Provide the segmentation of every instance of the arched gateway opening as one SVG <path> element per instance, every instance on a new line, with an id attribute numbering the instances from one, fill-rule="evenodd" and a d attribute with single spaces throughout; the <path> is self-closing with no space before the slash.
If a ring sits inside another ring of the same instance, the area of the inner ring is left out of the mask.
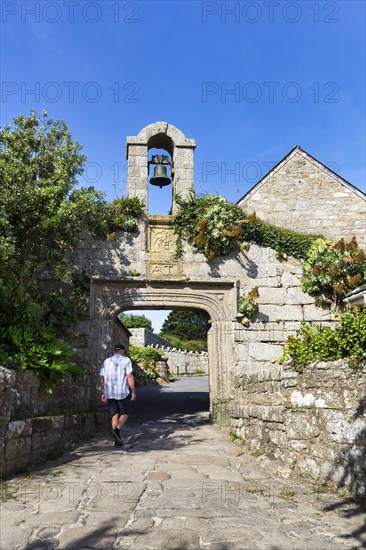
<path id="1" fill-rule="evenodd" d="M 111 349 L 113 344 L 115 319 L 121 312 L 132 309 L 202 309 L 209 315 L 211 327 L 208 334 L 209 389 L 211 402 L 220 397 L 228 395 L 230 384 L 230 366 L 232 362 L 233 331 L 232 326 L 232 313 L 233 301 L 236 296 L 235 286 L 231 283 L 214 283 L 210 284 L 195 282 L 183 284 L 172 281 L 141 282 L 135 281 L 110 281 L 97 279 L 93 280 L 94 308 L 91 341 L 100 342 L 100 346 L 94 348 L 94 364 L 99 365 Z"/>

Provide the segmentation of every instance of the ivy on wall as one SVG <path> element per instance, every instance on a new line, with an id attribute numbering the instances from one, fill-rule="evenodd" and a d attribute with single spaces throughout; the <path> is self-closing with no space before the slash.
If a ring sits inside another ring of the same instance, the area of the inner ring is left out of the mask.
<path id="1" fill-rule="evenodd" d="M 182 241 L 185 240 L 192 245 L 195 252 L 203 253 L 208 260 L 221 256 L 225 256 L 237 249 L 249 250 L 250 243 L 256 244 L 263 247 L 271 247 L 280 255 L 285 257 L 289 255 L 299 259 L 303 259 L 317 236 L 300 234 L 290 230 L 278 227 L 257 218 L 255 213 L 249 215 L 220 196 L 208 195 L 198 197 L 192 188 L 187 198 L 175 197 L 177 204 L 181 207 L 173 222 L 177 240 L 176 256 L 181 257 L 183 253 Z"/>
<path id="2" fill-rule="evenodd" d="M 236 249 L 249 250 L 251 243 L 264 247 L 273 248 L 283 260 L 290 256 L 303 261 L 304 276 L 302 282 L 303 291 L 318 295 L 317 305 L 321 305 L 322 299 L 329 299 L 334 302 L 339 303 L 345 294 L 360 285 L 366 283 L 366 260 L 364 251 L 359 248 L 354 237 L 348 244 L 342 239 L 335 243 L 318 236 L 299 233 L 273 225 L 256 217 L 255 213 L 249 215 L 219 196 L 209 195 L 198 197 L 192 188 L 186 200 L 176 195 L 175 199 L 180 209 L 173 222 L 175 232 L 177 236 L 176 257 L 183 257 L 183 239 L 193 247 L 194 252 L 201 253 L 209 260 L 227 255 Z"/>

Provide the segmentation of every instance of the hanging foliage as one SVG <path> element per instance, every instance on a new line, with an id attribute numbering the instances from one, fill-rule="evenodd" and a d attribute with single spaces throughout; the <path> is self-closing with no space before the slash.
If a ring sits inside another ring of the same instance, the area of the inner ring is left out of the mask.
<path id="1" fill-rule="evenodd" d="M 358 248 L 357 242 L 355 238 L 346 243 L 343 238 L 336 243 L 323 239 L 317 239 L 313 244 L 309 251 L 303 264 L 304 276 L 302 280 L 302 289 L 306 292 L 312 294 L 322 294 L 336 303 L 340 303 L 345 294 L 366 282 L 366 260 L 364 251 Z"/>
<path id="2" fill-rule="evenodd" d="M 197 196 L 192 188 L 186 200 L 176 195 L 176 202 L 181 207 L 173 222 L 177 240 L 176 256 L 181 257 L 183 253 L 182 243 L 184 239 L 192 245 L 195 252 L 203 253 L 208 260 L 218 257 L 226 256 L 235 249 L 248 251 L 251 243 L 264 247 L 270 247 L 278 252 L 282 256 L 288 255 L 297 258 L 304 258 L 312 243 L 317 237 L 310 235 L 306 235 L 272 225 L 257 218 L 255 213 L 247 214 L 238 207 L 230 203 L 222 197 L 213 195 Z"/>

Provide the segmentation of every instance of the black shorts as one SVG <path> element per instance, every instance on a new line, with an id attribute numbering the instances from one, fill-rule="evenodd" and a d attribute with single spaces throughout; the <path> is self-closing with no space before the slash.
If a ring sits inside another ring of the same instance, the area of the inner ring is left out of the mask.
<path id="1" fill-rule="evenodd" d="M 131 409 L 131 407 L 133 403 L 133 401 L 131 401 L 132 394 L 130 393 L 127 397 L 121 400 L 112 399 L 108 398 L 108 410 L 110 417 L 111 417 L 117 414 L 120 415 L 128 415 Z"/>

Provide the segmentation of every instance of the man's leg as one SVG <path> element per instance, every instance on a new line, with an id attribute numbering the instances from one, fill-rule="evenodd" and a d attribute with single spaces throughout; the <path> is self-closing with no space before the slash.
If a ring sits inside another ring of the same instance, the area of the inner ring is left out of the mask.
<path id="1" fill-rule="evenodd" d="M 117 422 L 115 427 L 118 427 L 116 428 L 121 429 L 126 422 L 128 418 L 128 416 L 127 414 L 123 414 L 121 415 L 120 415 Z"/>
<path id="2" fill-rule="evenodd" d="M 111 422 L 112 430 L 114 430 L 117 426 L 119 418 L 119 416 L 117 412 L 116 414 L 111 417 Z"/>

